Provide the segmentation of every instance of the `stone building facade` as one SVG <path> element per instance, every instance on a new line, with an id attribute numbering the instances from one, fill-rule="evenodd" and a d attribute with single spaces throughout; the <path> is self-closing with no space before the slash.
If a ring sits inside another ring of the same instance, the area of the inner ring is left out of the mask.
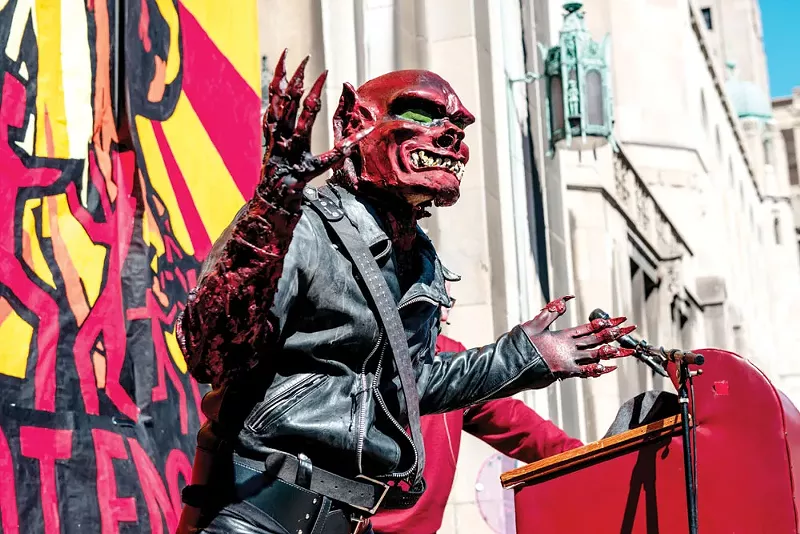
<path id="1" fill-rule="evenodd" d="M 789 194 L 791 198 L 795 231 L 794 238 L 798 245 L 798 251 L 800 251 L 800 172 L 797 165 L 800 160 L 800 86 L 794 88 L 792 96 L 777 98 L 773 100 L 773 107 L 775 123 L 785 147 L 786 158 L 788 169 Z"/>
<path id="2" fill-rule="evenodd" d="M 757 0 L 589 0 L 584 6 L 586 23 L 596 39 L 610 33 L 616 140 L 620 150 L 560 151 L 548 158 L 543 83 L 516 81 L 543 68 L 537 41 L 549 46 L 557 42 L 564 12 L 560 1 L 542 0 L 259 0 L 260 34 L 266 81 L 282 49 L 288 46 L 290 66 L 311 53 L 307 76 L 329 69 L 324 102 L 313 141 L 316 152 L 331 146 L 330 120 L 345 80 L 355 85 L 388 71 L 406 68 L 429 68 L 448 80 L 478 121 L 466 131 L 471 153 L 458 205 L 437 211 L 425 226 L 447 266 L 464 277 L 452 290 L 458 301 L 446 333 L 469 346 L 483 344 L 535 314 L 549 298 L 570 293 L 578 296 L 561 326 L 585 321 L 593 308 L 601 307 L 613 315 L 626 315 L 652 343 L 679 348 L 723 347 L 750 358 L 794 399 L 800 400 L 800 363 L 792 363 L 791 353 L 800 341 L 795 319 L 800 315 L 800 260 L 791 213 L 787 150 L 771 113 Z M 595 380 L 562 382 L 547 390 L 522 394 L 527 403 L 575 436 L 589 442 L 602 436 L 623 401 L 648 388 L 669 387 L 637 361 L 624 361 L 618 371 Z M 465 437 L 456 482 L 441 532 L 513 532 L 513 495 L 499 491 L 498 474 L 514 465 L 483 444 Z M 795 141 L 800 144 L 800 121 L 795 123 Z"/>

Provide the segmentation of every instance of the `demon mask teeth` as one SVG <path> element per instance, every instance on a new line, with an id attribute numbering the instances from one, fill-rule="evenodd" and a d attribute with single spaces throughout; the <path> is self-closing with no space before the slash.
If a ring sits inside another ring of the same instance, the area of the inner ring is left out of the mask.
<path id="1" fill-rule="evenodd" d="M 411 153 L 412 168 L 415 170 L 420 170 L 433 167 L 440 167 L 452 172 L 457 176 L 460 182 L 463 176 L 465 164 L 450 157 L 446 156 L 440 156 L 434 153 L 421 149 Z"/>

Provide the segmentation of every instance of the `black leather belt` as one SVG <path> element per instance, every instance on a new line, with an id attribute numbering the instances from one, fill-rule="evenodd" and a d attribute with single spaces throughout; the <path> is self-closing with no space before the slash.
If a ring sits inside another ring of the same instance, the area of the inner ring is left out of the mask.
<path id="1" fill-rule="evenodd" d="M 255 497 L 246 495 L 247 487 L 254 489 L 254 479 L 262 482 L 277 479 L 303 489 L 318 496 L 323 496 L 370 515 L 375 514 L 391 488 L 388 484 L 360 475 L 354 479 L 346 478 L 317 467 L 313 467 L 309 459 L 303 455 L 295 456 L 284 453 L 269 454 L 264 463 L 234 454 L 233 460 L 236 477 L 236 492 L 241 499 L 250 501 Z M 241 476 L 246 478 L 245 484 L 239 481 Z"/>
<path id="2" fill-rule="evenodd" d="M 244 502 L 258 509 L 291 533 L 302 532 L 311 534 L 317 532 L 343 534 L 350 531 L 348 527 L 349 519 L 343 510 L 330 519 L 338 519 L 340 528 L 336 529 L 332 524 L 325 528 L 332 510 L 332 501 L 297 485 L 275 478 L 267 478 L 263 473 L 235 463 L 233 469 L 235 484 L 235 496 L 237 502 Z"/>

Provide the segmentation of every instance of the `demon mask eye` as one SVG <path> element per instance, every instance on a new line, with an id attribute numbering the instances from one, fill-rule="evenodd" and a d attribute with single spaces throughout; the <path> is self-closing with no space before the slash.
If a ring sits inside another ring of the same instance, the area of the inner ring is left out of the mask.
<path id="1" fill-rule="evenodd" d="M 429 113 L 424 110 L 418 109 L 410 109 L 399 114 L 399 117 L 410 121 L 417 122 L 423 124 L 430 124 L 434 119 Z"/>
<path id="2" fill-rule="evenodd" d="M 400 97 L 394 101 L 390 107 L 390 114 L 401 119 L 425 125 L 430 125 L 439 120 L 449 118 L 443 105 L 433 101 L 417 97 Z M 461 121 L 450 119 L 452 123 L 461 128 L 466 125 Z"/>

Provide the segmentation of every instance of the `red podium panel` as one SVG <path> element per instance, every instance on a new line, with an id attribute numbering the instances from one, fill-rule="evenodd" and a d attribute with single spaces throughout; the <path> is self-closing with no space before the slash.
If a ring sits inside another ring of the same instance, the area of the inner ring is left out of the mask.
<path id="1" fill-rule="evenodd" d="M 703 375 L 695 378 L 695 394 L 692 400 L 697 424 L 697 451 L 698 531 L 702 534 L 781 534 L 798 533 L 798 487 L 800 472 L 794 461 L 800 461 L 800 413 L 782 393 L 778 391 L 760 371 L 746 360 L 730 352 L 708 349 L 694 352 L 704 355 Z M 684 534 L 688 531 L 680 417 L 675 416 L 540 461 L 504 474 L 501 479 L 505 488 L 515 488 L 517 532 L 521 534 L 579 533 L 606 534 Z"/>

